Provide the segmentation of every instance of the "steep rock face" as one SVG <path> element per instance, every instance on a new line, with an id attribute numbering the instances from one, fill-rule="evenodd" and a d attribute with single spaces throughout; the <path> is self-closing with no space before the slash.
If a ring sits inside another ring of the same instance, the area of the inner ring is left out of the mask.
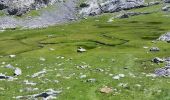
<path id="1" fill-rule="evenodd" d="M 5 10 L 8 14 L 13 15 L 21 15 L 32 9 L 38 9 L 42 7 L 46 7 L 45 6 L 54 4 L 56 1 L 59 1 L 57 0 L 0 0 L 0 10 Z"/>
<path id="2" fill-rule="evenodd" d="M 144 6 L 144 0 L 90 0 L 85 3 L 89 6 L 85 7 L 84 7 L 80 10 L 80 14 L 85 15 L 95 15 L 107 12 L 114 12 L 119 11 L 125 9 L 130 9 L 138 7 Z"/>

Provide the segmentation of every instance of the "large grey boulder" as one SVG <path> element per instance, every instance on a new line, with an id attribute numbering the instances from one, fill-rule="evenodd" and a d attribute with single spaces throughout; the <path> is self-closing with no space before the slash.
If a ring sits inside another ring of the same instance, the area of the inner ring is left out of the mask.
<path id="1" fill-rule="evenodd" d="M 164 34 L 159 37 L 158 40 L 162 41 L 166 41 L 169 42 L 170 40 L 170 32 L 168 32 Z"/>
<path id="2" fill-rule="evenodd" d="M 135 8 L 139 7 L 144 6 L 144 0 L 89 0 L 85 3 L 89 6 L 84 7 L 80 10 L 80 14 L 83 15 L 97 15 L 103 13 L 110 12 L 114 12 L 122 10 Z"/>
<path id="3" fill-rule="evenodd" d="M 170 67 L 163 67 L 165 68 L 160 68 L 155 70 L 155 74 L 158 76 L 168 76 L 169 78 L 170 74 Z"/>

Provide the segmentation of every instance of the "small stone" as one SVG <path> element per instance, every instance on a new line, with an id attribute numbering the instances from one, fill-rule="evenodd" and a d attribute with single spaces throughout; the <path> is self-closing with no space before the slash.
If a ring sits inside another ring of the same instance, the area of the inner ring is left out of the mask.
<path id="1" fill-rule="evenodd" d="M 40 61 L 46 61 L 46 59 L 42 57 L 40 57 Z"/>
<path id="2" fill-rule="evenodd" d="M 102 93 L 104 93 L 108 94 L 113 92 L 113 89 L 107 86 L 106 86 L 100 89 L 101 94 Z"/>
<path id="3" fill-rule="evenodd" d="M 44 68 L 43 70 L 33 74 L 31 77 L 33 78 L 38 77 L 38 76 L 46 73 L 47 72 Z"/>
<path id="4" fill-rule="evenodd" d="M 17 67 L 16 69 L 15 67 L 14 74 L 16 76 L 18 76 L 22 74 L 22 70 L 21 69 Z"/>
<path id="5" fill-rule="evenodd" d="M 116 75 L 118 76 L 114 76 L 113 79 L 118 80 L 120 79 L 120 76 Z"/>
<path id="6" fill-rule="evenodd" d="M 37 83 L 31 82 L 27 81 L 29 80 L 24 80 L 24 82 L 26 85 L 30 85 L 34 86 L 38 84 Z"/>
<path id="7" fill-rule="evenodd" d="M 135 84 L 135 86 L 140 87 L 142 86 L 139 84 Z"/>
<path id="8" fill-rule="evenodd" d="M 3 65 L 7 63 L 6 62 L 2 62 Z"/>
<path id="9" fill-rule="evenodd" d="M 142 48 L 147 49 L 150 47 L 145 46 Z"/>
<path id="10" fill-rule="evenodd" d="M 104 70 L 100 68 L 96 68 L 97 71 L 103 72 Z"/>
<path id="11" fill-rule="evenodd" d="M 153 47 L 151 48 L 150 49 L 151 52 L 157 52 L 161 50 L 157 47 Z"/>
<path id="12" fill-rule="evenodd" d="M 86 78 L 88 76 L 86 75 L 82 75 L 80 76 L 81 80 L 82 78 Z"/>
<path id="13" fill-rule="evenodd" d="M 124 74 L 120 74 L 118 75 L 122 78 L 126 76 Z"/>
<path id="14" fill-rule="evenodd" d="M 154 78 L 158 75 L 150 73 L 145 75 L 147 76 L 145 77 L 153 77 Z"/>
<path id="15" fill-rule="evenodd" d="M 16 68 L 10 64 L 9 64 L 5 66 L 5 68 L 14 69 Z"/>
<path id="16" fill-rule="evenodd" d="M 54 51 L 56 49 L 50 48 L 49 49 L 50 51 Z"/>
<path id="17" fill-rule="evenodd" d="M 126 88 L 128 84 L 126 83 L 119 83 L 118 86 L 121 87 Z"/>
<path id="18" fill-rule="evenodd" d="M 81 47 L 80 46 L 77 50 L 77 52 L 83 53 L 81 52 L 86 52 L 86 49 L 85 49 Z"/>
<path id="19" fill-rule="evenodd" d="M 96 79 L 92 78 L 90 79 L 88 79 L 87 82 L 91 82 L 92 83 L 96 82 Z"/>
<path id="20" fill-rule="evenodd" d="M 121 78 L 124 78 L 126 76 L 123 74 L 119 74 L 115 76 L 113 76 L 113 79 L 118 80 Z"/>
<path id="21" fill-rule="evenodd" d="M 90 67 L 87 65 L 81 65 L 76 67 L 78 68 L 85 69 Z"/>
<path id="22" fill-rule="evenodd" d="M 17 56 L 15 55 L 9 55 L 10 58 L 15 58 Z"/>

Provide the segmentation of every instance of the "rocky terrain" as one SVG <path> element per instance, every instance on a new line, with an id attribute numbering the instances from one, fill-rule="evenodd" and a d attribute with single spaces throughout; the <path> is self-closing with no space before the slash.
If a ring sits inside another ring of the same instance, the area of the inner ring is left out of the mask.
<path id="1" fill-rule="evenodd" d="M 75 20 L 77 18 L 76 13 L 77 12 L 75 6 L 76 8 L 76 0 L 69 0 L 65 2 L 60 0 L 61 1 L 55 1 L 54 3 L 54 0 L 50 0 L 47 4 L 44 2 L 40 3 L 40 5 L 37 1 L 35 5 L 36 5 L 35 8 L 32 8 L 31 2 L 27 2 L 26 4 L 22 4 L 22 9 L 18 8 L 17 9 L 16 13 L 13 15 L 20 13 L 21 15 L 25 13 L 30 9 L 35 9 L 39 8 L 43 6 L 47 6 L 49 4 L 53 4 L 53 8 L 50 10 L 45 10 L 38 16 L 28 16 L 24 18 L 17 18 L 14 16 L 2 16 L 0 19 L 0 27 L 1 29 L 12 28 L 22 27 L 25 28 L 40 28 L 49 26 L 66 22 L 66 21 Z M 16 9 L 17 8 L 9 8 L 12 6 L 5 8 L 5 10 L 11 9 L 12 11 Z M 27 7 L 29 8 L 25 11 L 22 10 L 27 8 Z M 23 3 L 22 2 L 22 1 L 23 0 L 17 2 Z M 28 6 L 25 6 L 23 5 L 27 5 Z M 40 1 L 42 0 L 37 0 Z"/>
<path id="2" fill-rule="evenodd" d="M 111 12 L 109 13 L 116 12 L 122 10 L 136 8 L 144 7 L 145 2 L 143 1 L 145 0 L 128 0 L 130 1 L 126 0 L 106 0 L 108 1 L 102 0 L 90 0 L 88 1 L 87 1 L 86 5 L 88 5 L 87 7 L 83 7 L 83 8 L 80 12 L 80 14 L 85 15 L 96 15 L 107 12 Z"/>
<path id="3" fill-rule="evenodd" d="M 46 0 L 11 0 L 12 2 L 1 0 L 0 23 L 0 70 L 0 100 L 170 100 L 169 91 L 170 93 L 170 45 L 169 47 L 170 39 L 170 11 L 170 4 L 169 0 L 114 0 Z M 8 10 L 16 12 L 11 14 Z"/>
<path id="4" fill-rule="evenodd" d="M 5 10 L 6 13 L 10 15 L 15 15 L 20 16 L 29 11 L 35 9 L 40 9 L 40 8 L 48 6 L 60 1 L 56 0 L 1 0 L 0 3 L 0 7 L 1 5 L 0 9 L 3 10 Z"/>
<path id="5" fill-rule="evenodd" d="M 11 0 L 2 0 L 0 1 L 1 9 L 5 13 L 10 15 L 8 16 L 2 16 L 0 19 L 0 27 L 1 29 L 22 27 L 25 28 L 38 28 L 45 27 L 70 21 L 79 19 L 80 18 L 90 15 L 98 15 L 98 14 L 110 12 L 110 13 L 128 9 L 138 8 L 148 6 L 148 4 L 145 4 L 144 0 L 135 0 L 129 1 L 123 0 L 110 0 L 106 1 L 98 0 L 90 0 L 80 4 L 80 7 L 78 7 L 79 0 L 65 0 L 67 1 L 59 0 L 13 0 L 11 3 Z M 21 16 L 26 13 L 27 13 L 32 10 L 38 9 L 49 6 L 49 5 L 53 5 L 53 8 L 50 10 L 46 10 L 39 14 L 41 15 L 37 16 L 28 16 L 25 18 L 17 18 L 14 16 L 9 16 L 12 15 Z M 153 2 L 149 5 L 159 4 L 159 2 Z"/>

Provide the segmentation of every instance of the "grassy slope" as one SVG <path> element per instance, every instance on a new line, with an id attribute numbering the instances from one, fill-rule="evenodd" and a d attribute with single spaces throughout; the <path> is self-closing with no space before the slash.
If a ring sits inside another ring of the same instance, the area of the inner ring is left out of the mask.
<path id="1" fill-rule="evenodd" d="M 6 90 L 1 90 L 0 95 L 0 100 L 11 100 L 13 96 L 34 94 L 34 92 L 21 92 L 18 90 L 28 87 L 37 87 L 41 90 L 35 92 L 36 93 L 42 92 L 44 90 L 49 88 L 58 89 L 62 89 L 63 91 L 58 97 L 59 100 L 145 100 L 169 100 L 170 98 L 169 94 L 170 92 L 169 78 L 157 78 L 147 77 L 143 73 L 152 73 L 155 68 L 164 66 L 153 64 L 149 61 L 156 56 L 161 57 L 169 56 L 170 53 L 168 44 L 163 42 L 153 43 L 151 41 L 157 38 L 162 34 L 170 30 L 169 26 L 170 22 L 169 17 L 165 17 L 163 11 L 148 15 L 144 15 L 128 18 L 130 19 L 115 19 L 113 23 L 107 23 L 107 20 L 110 18 L 111 14 L 107 14 L 83 20 L 74 23 L 51 27 L 46 29 L 24 30 L 13 30 L 0 33 L 0 55 L 4 55 L 4 57 L 0 58 L 0 62 L 6 62 L 21 68 L 23 72 L 22 76 L 18 76 L 18 80 L 9 82 L 10 81 L 0 81 L 0 87 L 2 87 Z M 119 93 L 114 92 L 110 94 L 101 94 L 98 90 L 104 85 L 106 85 L 117 89 Z M 37 78 L 30 78 L 26 75 L 30 75 L 43 69 L 44 68 L 49 70 L 45 76 L 39 79 Z M 157 53 L 147 53 L 148 49 L 143 49 L 143 45 L 148 47 L 157 46 L 162 50 Z M 125 78 L 118 80 L 114 80 L 109 74 L 117 75 L 121 73 L 125 74 Z M 37 82 L 38 86 L 29 86 L 23 84 L 23 80 L 27 80 Z M 77 47 L 84 46 L 89 51 L 81 54 L 76 52 Z M 92 67 L 91 68 L 83 69 L 77 69 L 75 65 L 84 65 L 84 62 Z M 7 72 L 7 75 L 12 75 L 12 71 L 8 69 L 3 68 L 3 64 L 0 73 Z M 82 82 L 90 78 L 96 78 L 97 82 L 92 83 Z M 118 86 L 119 83 L 128 83 L 128 87 L 124 88 Z M 79 79 L 80 73 L 86 74 L 87 78 L 83 79 Z M 17 54 L 16 58 L 12 59 L 7 56 L 10 54 Z M 99 72 L 94 69 L 96 68 L 101 68 L 105 70 L 104 72 Z M 46 58 L 45 62 L 39 60 L 40 56 Z M 56 56 L 64 56 L 66 59 L 57 59 Z M 147 8 L 137 9 L 143 11 L 154 8 Z M 129 73 L 133 73 L 136 77 L 129 76 Z M 50 51 L 49 48 L 54 48 L 56 51 Z M 53 80 L 59 80 L 59 83 L 54 83 Z M 142 86 L 137 88 L 136 84 L 140 84 Z M 53 34 L 53 38 L 46 37 Z M 107 38 L 102 35 L 105 35 L 113 38 Z M 32 66 L 29 70 L 25 67 Z M 107 45 L 98 44 L 100 43 L 107 44 Z M 47 82 L 46 79 L 52 80 Z M 116 59 L 113 63 L 112 59 Z M 61 74 L 61 76 L 57 76 L 57 74 Z M 66 88 L 70 86 L 70 90 Z M 67 60 L 71 58 L 73 60 Z M 124 69 L 126 67 L 129 69 Z M 66 78 L 72 76 L 68 79 Z M 75 75 L 71 74 L 75 73 Z"/>

